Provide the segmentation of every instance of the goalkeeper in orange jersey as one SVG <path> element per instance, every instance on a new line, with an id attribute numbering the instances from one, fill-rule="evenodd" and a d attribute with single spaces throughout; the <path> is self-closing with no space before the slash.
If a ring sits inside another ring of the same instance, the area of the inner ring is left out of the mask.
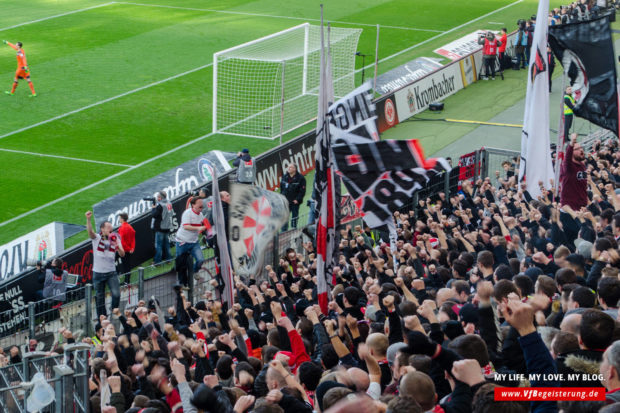
<path id="1" fill-rule="evenodd" d="M 3 43 L 6 44 L 12 48 L 17 51 L 17 60 L 18 66 L 16 71 L 13 85 L 11 91 L 6 91 L 5 93 L 12 96 L 17 88 L 19 79 L 24 79 L 28 82 L 30 89 L 32 93 L 30 97 L 37 97 L 34 87 L 30 78 L 30 72 L 27 63 L 26 57 L 24 52 L 22 48 L 22 43 L 20 42 L 13 44 L 3 39 Z"/>

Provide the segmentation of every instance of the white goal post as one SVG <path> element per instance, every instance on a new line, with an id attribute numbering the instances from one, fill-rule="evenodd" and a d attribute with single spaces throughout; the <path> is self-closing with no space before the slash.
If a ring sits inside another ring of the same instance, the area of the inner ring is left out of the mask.
<path id="1" fill-rule="evenodd" d="M 320 27 L 306 23 L 215 53 L 213 57 L 213 132 L 266 139 L 274 139 L 311 121 L 317 117 L 320 62 Z M 342 97 L 354 89 L 355 57 L 361 29 L 332 28 L 330 32 L 330 41 L 335 97 Z"/>

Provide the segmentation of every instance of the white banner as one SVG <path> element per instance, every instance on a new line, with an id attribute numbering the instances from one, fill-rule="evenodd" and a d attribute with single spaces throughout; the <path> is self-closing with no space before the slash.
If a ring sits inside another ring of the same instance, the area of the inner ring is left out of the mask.
<path id="1" fill-rule="evenodd" d="M 0 247 L 0 280 L 4 280 L 18 274 L 27 269 L 27 260 L 47 260 L 60 253 L 64 250 L 63 223 L 53 222 L 12 241 Z"/>
<path id="2" fill-rule="evenodd" d="M 549 124 L 549 94 L 547 50 L 548 15 L 549 0 L 540 0 L 537 17 L 538 23 L 535 28 L 528 73 L 528 79 L 521 150 L 521 159 L 519 167 L 519 181 L 525 179 L 527 190 L 534 199 L 541 195 L 539 182 L 546 188 L 551 189 L 550 180 L 554 178 L 550 149 Z"/>
<path id="3" fill-rule="evenodd" d="M 459 64 L 452 64 L 424 78 L 419 80 L 413 84 L 396 92 L 395 97 L 396 105 L 399 121 L 402 122 L 410 117 L 427 109 L 431 103 L 440 101 L 462 89 L 463 87 L 463 80 Z"/>
<path id="4" fill-rule="evenodd" d="M 371 87 L 369 82 L 366 82 L 336 102 L 329 106 L 330 124 L 340 131 L 351 133 L 355 135 L 378 141 L 379 137 L 376 125 L 376 110 L 375 105 L 372 101 Z"/>
<path id="5" fill-rule="evenodd" d="M 231 185 L 231 200 L 229 212 L 229 242 L 231 253 L 231 259 L 236 275 L 249 276 L 259 274 L 262 269 L 264 254 L 269 243 L 277 232 L 287 221 L 289 216 L 288 201 L 283 195 L 254 186 L 236 183 Z"/>
<path id="6" fill-rule="evenodd" d="M 456 60 L 482 49 L 482 45 L 478 45 L 478 40 L 481 34 L 485 34 L 487 31 L 491 31 L 497 34 L 497 30 L 481 30 L 477 30 L 443 46 L 433 51 L 436 53 L 452 60 Z"/>

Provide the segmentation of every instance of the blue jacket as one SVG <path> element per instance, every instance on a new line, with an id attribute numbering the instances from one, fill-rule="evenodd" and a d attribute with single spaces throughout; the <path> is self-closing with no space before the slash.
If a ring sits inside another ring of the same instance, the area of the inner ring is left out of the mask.
<path id="1" fill-rule="evenodd" d="M 548 375 L 557 373 L 557 369 L 554 361 L 549 351 L 545 345 L 539 333 L 535 332 L 518 338 L 522 349 L 526 363 L 528 374 L 543 374 Z M 553 401 L 533 401 L 531 404 L 531 413 L 537 413 L 546 412 L 553 413 L 558 412 L 557 402 Z M 531 381 L 531 387 L 560 387 L 559 381 L 541 381 Z"/>

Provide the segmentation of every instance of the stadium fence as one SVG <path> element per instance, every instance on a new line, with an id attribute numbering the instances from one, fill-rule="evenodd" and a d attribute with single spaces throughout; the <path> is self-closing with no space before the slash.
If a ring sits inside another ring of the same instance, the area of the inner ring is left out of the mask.
<path id="1" fill-rule="evenodd" d="M 31 382 L 36 373 L 41 373 L 54 392 L 54 401 L 44 408 L 38 411 L 42 413 L 89 413 L 89 391 L 88 380 L 89 346 L 84 344 L 71 344 L 64 346 L 64 354 L 46 357 L 44 352 L 36 351 L 23 354 L 23 362 L 0 367 L 0 410 L 4 412 L 25 413 L 32 410 L 28 409 L 28 397 L 35 391 L 40 391 Z"/>

